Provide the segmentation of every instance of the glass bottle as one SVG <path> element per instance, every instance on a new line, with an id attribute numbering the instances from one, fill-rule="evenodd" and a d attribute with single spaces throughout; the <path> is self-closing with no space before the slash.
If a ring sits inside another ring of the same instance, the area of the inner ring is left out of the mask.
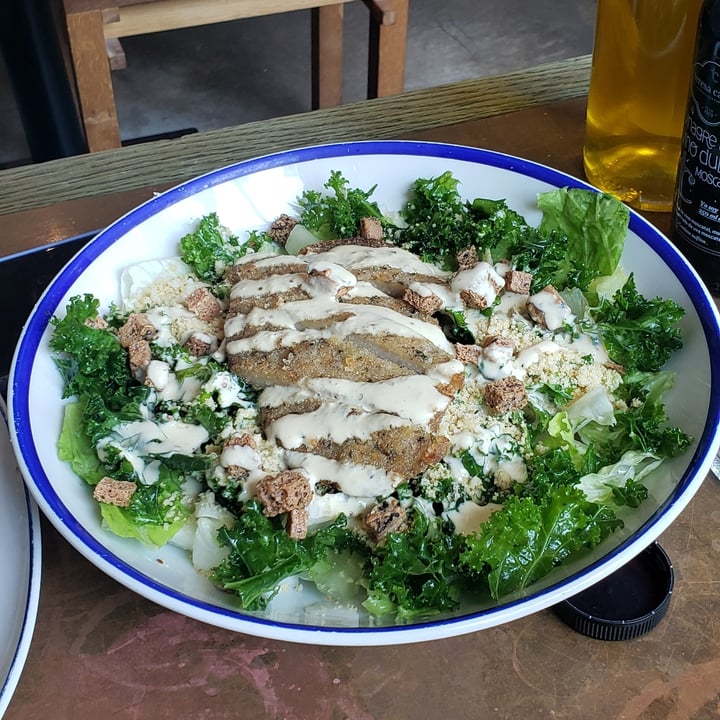
<path id="1" fill-rule="evenodd" d="M 695 267 L 713 295 L 720 296 L 720 0 L 705 0 L 699 19 L 696 48 L 678 173 L 670 235 L 671 240 Z"/>
<path id="2" fill-rule="evenodd" d="M 586 137 L 583 154 L 586 176 L 591 183 L 638 209 L 661 211 L 671 211 L 698 17 L 703 0 L 598 0 L 594 48 L 587 111 Z"/>

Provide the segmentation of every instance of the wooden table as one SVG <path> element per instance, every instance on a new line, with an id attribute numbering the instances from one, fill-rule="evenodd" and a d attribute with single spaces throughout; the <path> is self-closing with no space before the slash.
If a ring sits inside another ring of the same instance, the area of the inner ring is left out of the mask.
<path id="1" fill-rule="evenodd" d="M 610 643 L 590 640 L 570 630 L 549 610 L 489 630 L 433 643 L 381 648 L 312 647 L 254 638 L 211 627 L 158 607 L 111 580 L 75 552 L 47 522 L 43 524 L 43 581 L 37 624 L 25 670 L 6 715 L 7 720 L 74 718 L 237 718 L 303 720 L 446 719 L 669 720 L 720 718 L 720 483 L 709 477 L 685 511 L 659 540 L 675 564 L 676 584 L 668 615 L 650 634 L 630 642 Z M 588 61 L 582 58 L 493 79 L 481 80 L 323 111 L 0 173 L 0 239 L 7 254 L 101 226 L 156 191 L 203 171 L 253 155 L 314 142 L 392 137 L 454 142 L 512 152 L 580 176 Z M 652 217 L 662 229 L 668 225 L 666 216 Z"/>

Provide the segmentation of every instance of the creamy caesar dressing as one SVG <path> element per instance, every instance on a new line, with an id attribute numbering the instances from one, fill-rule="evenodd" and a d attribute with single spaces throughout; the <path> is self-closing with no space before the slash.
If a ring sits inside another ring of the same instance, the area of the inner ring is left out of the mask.
<path id="1" fill-rule="evenodd" d="M 464 291 L 470 291 L 484 300 L 486 307 L 491 307 L 495 301 L 500 289 L 504 286 L 504 279 L 496 272 L 494 267 L 485 261 L 478 263 L 469 269 L 458 272 L 451 281 L 450 286 L 453 292 L 460 294 Z"/>
<path id="2" fill-rule="evenodd" d="M 342 462 L 311 453 L 289 451 L 284 454 L 288 465 L 295 468 L 300 468 L 307 472 L 309 477 L 315 481 L 327 481 L 331 479 L 342 493 L 350 497 L 371 498 L 386 496 L 391 493 L 402 479 L 398 474 L 387 470 L 369 465 Z"/>
<path id="3" fill-rule="evenodd" d="M 481 506 L 471 501 L 465 501 L 456 508 L 447 511 L 445 515 L 453 524 L 457 533 L 467 535 L 478 531 L 487 520 L 493 512 L 501 508 L 501 505 L 494 503 L 489 503 Z"/>
<path id="4" fill-rule="evenodd" d="M 449 278 L 450 273 L 423 261 L 416 255 L 400 248 L 391 246 L 369 247 L 358 245 L 346 244 L 322 251 L 323 258 L 327 261 L 335 263 L 351 270 L 361 270 L 372 268 L 396 269 L 406 273 L 411 273 L 439 278 Z M 304 258 L 311 260 L 314 253 L 308 253 Z"/>
<path id="5" fill-rule="evenodd" d="M 436 388 L 437 379 L 426 375 L 410 375 L 374 382 L 363 382 L 334 378 L 311 378 L 296 386 L 272 386 L 262 391 L 258 399 L 258 406 L 271 408 L 305 401 L 314 398 L 335 402 L 359 409 L 366 413 L 383 412 L 390 413 L 425 427 L 445 409 L 451 400 Z"/>
<path id="6" fill-rule="evenodd" d="M 557 330 L 574 319 L 571 309 L 558 293 L 549 291 L 546 289 L 530 296 L 528 302 L 534 306 L 542 316 L 544 323 L 548 330 L 552 331 Z"/>
<path id="7" fill-rule="evenodd" d="M 171 420 L 164 422 L 156 422 L 150 419 L 146 419 L 115 426 L 110 436 L 102 439 L 97 445 L 97 453 L 101 460 L 107 459 L 110 448 L 115 448 L 132 466 L 139 479 L 146 484 L 151 484 L 157 480 L 159 473 L 159 465 L 155 456 L 166 456 L 174 454 L 191 455 L 197 452 L 209 439 L 208 431 L 201 426 Z"/>
<path id="8" fill-rule="evenodd" d="M 263 310 L 254 309 L 250 314 L 255 319 L 252 325 L 261 327 L 266 325 L 288 329 L 260 331 L 248 338 L 241 338 L 228 341 L 226 351 L 231 354 L 240 354 L 254 351 L 269 352 L 281 347 L 291 347 L 306 341 L 319 342 L 333 337 L 344 338 L 353 335 L 398 335 L 408 338 L 421 337 L 431 342 L 439 348 L 448 352 L 452 352 L 452 346 L 438 326 L 403 315 L 391 309 L 377 305 L 357 305 L 347 306 L 316 299 L 284 304 L 277 309 Z M 321 319 L 335 316 L 340 312 L 350 316 L 324 329 L 295 329 L 299 325 L 307 324 L 312 319 Z M 237 315 L 226 322 L 225 333 L 229 337 L 239 334 L 248 324 L 247 316 Z M 258 318 L 264 318 L 264 323 L 257 322 Z"/>
<path id="9" fill-rule="evenodd" d="M 343 403 L 326 402 L 319 409 L 301 414 L 288 414 L 268 424 L 265 429 L 269 440 L 273 440 L 286 449 L 294 449 L 304 446 L 308 446 L 320 440 L 328 440 L 338 445 L 348 440 L 354 439 L 368 441 L 373 433 L 384 432 L 411 424 L 408 420 L 397 415 L 377 412 L 359 414 L 356 408 Z"/>

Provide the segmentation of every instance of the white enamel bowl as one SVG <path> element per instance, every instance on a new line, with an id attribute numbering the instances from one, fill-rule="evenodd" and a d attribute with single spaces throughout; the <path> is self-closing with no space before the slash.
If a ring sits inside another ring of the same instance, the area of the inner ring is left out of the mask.
<path id="1" fill-rule="evenodd" d="M 621 530 L 585 558 L 555 572 L 522 593 L 492 605 L 463 607 L 454 615 L 412 625 L 378 627 L 338 611 L 321 614 L 305 608 L 319 599 L 307 591 L 284 593 L 271 614 L 250 614 L 239 609 L 231 596 L 216 589 L 193 570 L 186 553 L 171 546 L 156 550 L 110 535 L 100 527 L 98 509 L 87 488 L 57 456 L 56 445 L 63 407 L 61 380 L 48 350 L 49 319 L 63 309 L 71 295 L 88 292 L 100 297 L 105 307 L 118 298 L 118 280 L 120 268 L 141 260 L 176 255 L 178 241 L 206 212 L 217 211 L 223 223 L 241 236 L 244 229 L 265 228 L 282 212 L 292 212 L 296 197 L 307 188 L 320 190 L 332 170 L 340 170 L 353 187 L 369 188 L 378 183 L 374 197 L 386 210 L 400 209 L 412 180 L 451 171 L 461 181 L 460 191 L 468 197 L 502 198 L 534 224 L 539 222 L 536 193 L 558 187 L 588 187 L 583 182 L 549 168 L 514 157 L 467 147 L 411 142 L 370 142 L 319 146 L 267 156 L 220 169 L 157 196 L 112 224 L 71 260 L 50 285 L 29 318 L 16 351 L 10 379 L 9 402 L 12 440 L 26 484 L 43 512 L 77 550 L 120 583 L 163 606 L 205 622 L 248 634 L 290 641 L 334 645 L 381 645 L 425 641 L 480 630 L 524 616 L 564 600 L 614 572 L 659 536 L 687 505 L 706 475 L 720 443 L 718 420 L 720 413 L 720 326 L 715 305 L 692 269 L 664 236 L 633 212 L 622 266 L 635 273 L 638 290 L 648 297 L 668 296 L 687 310 L 681 324 L 686 345 L 669 364 L 677 373 L 677 383 L 668 398 L 669 419 L 695 438 L 692 449 L 651 477 L 651 497 Z"/>
<path id="2" fill-rule="evenodd" d="M 8 434 L 5 402 L 0 397 L 0 546 L 3 550 L 0 560 L 0 570 L 5 581 L 0 587 L 0 717 L 2 717 L 11 700 L 20 678 L 29 650 L 37 616 L 41 577 L 41 534 L 39 513 L 18 471 Z"/>

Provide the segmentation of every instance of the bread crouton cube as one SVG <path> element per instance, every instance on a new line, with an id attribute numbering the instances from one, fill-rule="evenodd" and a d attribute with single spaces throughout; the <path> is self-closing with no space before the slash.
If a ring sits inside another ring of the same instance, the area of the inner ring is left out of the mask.
<path id="1" fill-rule="evenodd" d="M 362 238 L 372 240 L 382 240 L 384 235 L 382 225 L 380 219 L 373 217 L 360 218 L 359 227 L 359 233 Z"/>
<path id="2" fill-rule="evenodd" d="M 259 481 L 256 487 L 256 493 L 258 498 L 263 505 L 265 515 L 271 517 L 297 509 L 304 508 L 310 503 L 313 493 L 309 481 L 303 473 L 293 470 L 287 470 L 276 474 L 266 476 Z"/>
<path id="3" fill-rule="evenodd" d="M 298 220 L 292 218 L 288 215 L 283 213 L 272 223 L 267 233 L 274 241 L 282 245 L 285 245 L 292 230 L 298 224 Z"/>
<path id="4" fill-rule="evenodd" d="M 488 298 L 484 295 L 478 293 L 472 290 L 465 289 L 460 292 L 460 296 L 464 303 L 469 308 L 483 310 L 488 307 Z"/>
<path id="5" fill-rule="evenodd" d="M 308 511 L 304 508 L 297 508 L 289 512 L 288 515 L 287 531 L 290 538 L 295 539 L 302 539 L 307 536 L 308 524 Z"/>
<path id="6" fill-rule="evenodd" d="M 457 252 L 456 259 L 459 271 L 467 270 L 473 267 L 479 262 L 477 251 L 474 246 L 469 246 Z"/>
<path id="7" fill-rule="evenodd" d="M 457 359 L 466 364 L 477 364 L 482 356 L 482 348 L 477 345 L 471 345 L 457 344 L 456 342 L 455 347 L 456 355 Z"/>
<path id="8" fill-rule="evenodd" d="M 533 277 L 533 275 L 524 271 L 510 270 L 505 275 L 505 290 L 519 294 L 529 294 Z"/>
<path id="9" fill-rule="evenodd" d="M 206 287 L 199 287 L 187 296 L 185 303 L 186 307 L 192 312 L 201 320 L 205 322 L 211 322 L 222 314 L 222 309 L 218 300 Z"/>
<path id="10" fill-rule="evenodd" d="M 106 320 L 100 316 L 96 316 L 95 318 L 89 318 L 84 321 L 85 325 L 90 328 L 103 330 L 108 328 L 108 324 Z"/>
<path id="11" fill-rule="evenodd" d="M 211 354 L 213 347 L 212 338 L 203 333 L 194 333 L 189 337 L 185 343 L 185 347 L 193 357 L 202 357 Z"/>
<path id="12" fill-rule="evenodd" d="M 561 328 L 565 322 L 571 318 L 572 312 L 570 308 L 556 289 L 552 285 L 548 285 L 539 292 L 529 297 L 527 304 L 528 313 L 535 322 L 545 328 L 552 331 Z"/>
<path id="13" fill-rule="evenodd" d="M 483 392 L 485 402 L 495 411 L 499 413 L 504 413 L 524 408 L 528 400 L 526 391 L 523 382 L 514 376 L 509 376 L 486 384 Z"/>
<path id="14" fill-rule="evenodd" d="M 128 348 L 134 343 L 140 340 L 148 342 L 152 341 L 159 335 L 159 331 L 153 324 L 146 313 L 136 313 L 130 315 L 125 323 L 118 331 L 118 337 L 122 346 Z"/>
<path id="15" fill-rule="evenodd" d="M 427 315 L 431 315 L 441 309 L 443 305 L 442 299 L 431 291 L 417 288 L 407 288 L 404 293 L 403 300 L 408 304 L 417 310 Z"/>
<path id="16" fill-rule="evenodd" d="M 391 497 L 372 507 L 368 513 L 364 516 L 364 524 L 371 539 L 376 543 L 382 543 L 390 533 L 401 532 L 407 530 L 407 511 L 402 507 L 397 499 Z"/>
<path id="17" fill-rule="evenodd" d="M 144 381 L 147 368 L 152 359 L 151 349 L 149 343 L 144 340 L 134 340 L 127 349 L 130 369 L 133 376 L 140 381 Z"/>
<path id="18" fill-rule="evenodd" d="M 93 492 L 93 497 L 99 502 L 110 504 L 120 507 L 128 507 L 134 494 L 138 488 L 136 482 L 116 480 L 108 476 L 104 476 L 95 486 Z"/>

